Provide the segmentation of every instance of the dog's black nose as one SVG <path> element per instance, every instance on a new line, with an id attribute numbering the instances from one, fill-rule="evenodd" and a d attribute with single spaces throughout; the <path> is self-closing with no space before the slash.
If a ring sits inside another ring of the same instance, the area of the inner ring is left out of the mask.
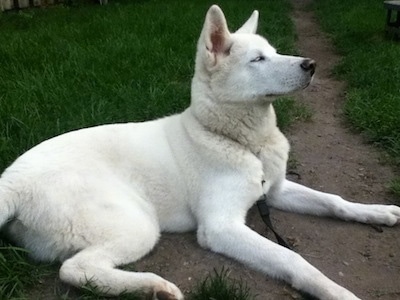
<path id="1" fill-rule="evenodd" d="M 314 60 L 310 59 L 306 58 L 308 59 L 304 59 L 300 66 L 305 71 L 309 71 L 311 74 L 312 75 L 315 73 L 316 63 Z"/>

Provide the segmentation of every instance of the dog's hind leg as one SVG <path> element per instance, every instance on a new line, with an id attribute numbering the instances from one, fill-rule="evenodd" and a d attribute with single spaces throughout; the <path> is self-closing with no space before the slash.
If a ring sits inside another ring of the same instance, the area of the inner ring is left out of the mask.
<path id="1" fill-rule="evenodd" d="M 63 263 L 60 269 L 60 278 L 65 282 L 78 287 L 88 284 L 93 287 L 102 294 L 111 295 L 118 295 L 124 293 L 141 293 L 153 295 L 153 299 L 166 300 L 178 300 L 183 299 L 183 295 L 175 285 L 157 275 L 150 273 L 123 271 L 115 267 L 121 264 L 120 255 L 129 255 L 129 239 L 125 241 L 120 241 L 109 247 L 101 246 L 94 246 L 81 251 L 74 256 Z M 133 261 L 136 258 L 132 257 Z"/>
<path id="2" fill-rule="evenodd" d="M 103 209 L 91 212 L 96 216 L 93 222 L 86 222 L 83 229 L 86 234 L 86 238 L 90 240 L 90 245 L 63 262 L 60 271 L 60 278 L 67 283 L 79 287 L 88 284 L 94 287 L 100 292 L 107 295 L 118 295 L 122 293 L 143 293 L 153 295 L 153 299 L 174 300 L 183 299 L 182 293 L 175 285 L 152 273 L 133 272 L 117 269 L 117 267 L 136 261 L 151 251 L 158 240 L 159 234 L 159 228 L 156 217 L 150 212 L 142 209 L 137 205 L 132 203 L 132 205 L 112 209 L 108 208 L 102 215 Z"/>
<path id="3" fill-rule="evenodd" d="M 331 216 L 346 220 L 364 223 L 380 224 L 392 226 L 400 222 L 400 207 L 393 205 L 367 204 L 357 203 L 347 201 L 337 195 L 320 192 L 293 182 L 285 180 L 280 187 L 268 195 L 268 204 L 278 209 L 295 212 L 309 214 L 324 216 Z"/>

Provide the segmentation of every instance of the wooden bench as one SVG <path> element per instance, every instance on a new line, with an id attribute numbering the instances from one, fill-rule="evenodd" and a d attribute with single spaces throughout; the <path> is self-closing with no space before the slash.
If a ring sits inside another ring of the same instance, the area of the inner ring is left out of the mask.
<path id="1" fill-rule="evenodd" d="M 390 33 L 395 35 L 400 38 L 400 1 L 384 1 L 384 6 L 387 10 L 386 26 L 385 29 L 387 33 Z M 395 12 L 395 16 L 392 17 L 392 12 Z"/>

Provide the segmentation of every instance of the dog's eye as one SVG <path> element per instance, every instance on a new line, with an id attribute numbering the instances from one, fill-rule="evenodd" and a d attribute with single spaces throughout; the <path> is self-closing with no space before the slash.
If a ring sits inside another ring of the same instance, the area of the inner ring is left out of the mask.
<path id="1" fill-rule="evenodd" d="M 263 56 L 259 56 L 254 59 L 250 61 L 252 62 L 258 62 L 266 60 L 265 59 L 265 57 Z"/>

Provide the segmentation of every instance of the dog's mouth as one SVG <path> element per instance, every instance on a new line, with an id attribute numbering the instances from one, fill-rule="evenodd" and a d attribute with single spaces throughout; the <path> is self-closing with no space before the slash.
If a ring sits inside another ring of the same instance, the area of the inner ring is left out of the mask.
<path id="1" fill-rule="evenodd" d="M 306 84 L 303 88 L 302 86 L 302 90 L 303 90 L 310 86 L 311 82 L 311 80 L 307 83 Z"/>
<path id="2" fill-rule="evenodd" d="M 310 86 L 313 80 L 314 76 L 312 75 L 308 81 L 306 82 L 305 83 L 301 88 L 298 89 L 300 90 L 304 90 Z"/>
<path id="3" fill-rule="evenodd" d="M 296 92 L 301 90 L 305 90 L 307 88 L 311 85 L 311 80 L 304 85 L 296 89 L 291 90 L 291 91 L 280 93 L 275 93 L 265 94 L 264 97 L 267 98 L 273 97 L 277 97 L 285 95 L 289 95 Z"/>
<path id="4" fill-rule="evenodd" d="M 309 86 L 310 86 L 314 78 L 314 74 L 313 76 L 314 73 L 313 73 L 310 79 L 302 89 L 304 90 L 305 89 Z"/>
<path id="5" fill-rule="evenodd" d="M 314 76 L 311 76 L 309 79 L 300 83 L 298 82 L 292 82 L 292 86 L 286 91 L 280 92 L 276 92 L 268 93 L 263 96 L 266 98 L 277 97 L 285 95 L 289 95 L 298 91 L 303 90 L 309 87 L 311 84 L 313 80 Z"/>

